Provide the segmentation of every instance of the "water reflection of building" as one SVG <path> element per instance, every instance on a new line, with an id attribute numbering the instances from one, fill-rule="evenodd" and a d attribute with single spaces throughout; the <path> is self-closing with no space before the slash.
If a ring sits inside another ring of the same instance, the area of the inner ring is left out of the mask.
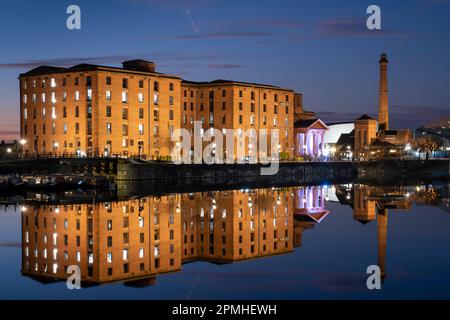
<path id="1" fill-rule="evenodd" d="M 282 253 L 290 252 L 293 248 L 293 225 L 292 196 L 289 191 L 265 189 L 246 192 L 227 191 L 206 193 L 189 194 L 183 195 L 182 224 L 183 235 L 182 242 L 182 256 L 184 261 L 194 260 L 198 259 L 222 263 L 236 261 Z"/>
<path id="2" fill-rule="evenodd" d="M 226 191 L 153 197 L 112 203 L 55 206 L 25 207 L 22 213 L 22 274 L 44 282 L 63 280 L 67 278 L 66 270 L 69 265 L 80 265 L 83 285 L 96 284 L 123 280 L 129 285 L 139 286 L 153 284 L 158 274 L 180 270 L 183 263 L 200 260 L 216 263 L 227 263 L 291 252 L 294 247 L 301 244 L 301 232 L 323 219 L 329 213 L 324 209 L 323 187 L 304 187 L 295 189 L 270 189 L 242 191 Z"/>
<path id="3" fill-rule="evenodd" d="M 296 193 L 294 211 L 294 225 L 295 233 L 294 246 L 301 246 L 302 242 L 302 237 L 303 231 L 314 228 L 315 224 L 319 223 L 328 215 L 329 211 L 325 209 L 325 200 L 326 186 L 313 186 L 309 187 L 302 187 L 295 190 Z"/>
<path id="4" fill-rule="evenodd" d="M 402 187 L 390 187 L 370 186 L 357 184 L 343 186 L 338 189 L 338 198 L 352 206 L 353 210 L 353 219 L 363 224 L 377 220 L 377 245 L 378 265 L 381 271 L 381 278 L 383 282 L 386 275 L 386 255 L 387 237 L 388 215 L 388 209 L 402 209 L 407 210 L 411 207 L 412 203 L 411 197 L 408 188 Z"/>
<path id="5" fill-rule="evenodd" d="M 160 198 L 148 198 L 123 202 L 87 205 L 71 205 L 60 207 L 53 206 L 36 208 L 28 208 L 22 214 L 22 273 L 44 281 L 67 278 L 66 270 L 69 265 L 78 265 L 81 269 L 83 283 L 97 283 L 145 278 L 151 282 L 151 277 L 159 273 L 179 270 L 181 265 L 179 240 L 180 234 L 180 223 L 179 218 L 180 196 L 169 196 Z"/>

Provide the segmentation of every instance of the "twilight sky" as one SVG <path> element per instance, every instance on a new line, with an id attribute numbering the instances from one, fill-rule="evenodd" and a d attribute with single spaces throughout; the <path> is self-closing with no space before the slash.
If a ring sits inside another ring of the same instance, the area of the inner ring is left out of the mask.
<path id="1" fill-rule="evenodd" d="M 389 71 L 391 126 L 414 128 L 450 113 L 450 0 L 404 0 L 400 1 L 374 0 L 277 0 L 123 0 L 95 1 L 80 0 L 36 1 L 4 1 L 0 15 L 0 113 L 0 139 L 11 139 L 18 136 L 19 111 L 18 74 L 40 65 L 68 66 L 84 62 L 116 66 L 126 59 L 141 58 L 157 62 L 157 71 L 180 75 L 187 80 L 213 80 L 219 78 L 272 84 L 290 88 L 304 94 L 304 105 L 307 110 L 316 111 L 324 121 L 350 121 L 362 113 L 376 114 L 378 101 L 378 61 L 380 52 L 386 52 L 390 61 Z M 365 28 L 366 8 L 372 4 L 380 5 L 382 13 L 382 31 L 370 31 Z M 80 5 L 82 14 L 82 30 L 69 31 L 66 27 L 66 8 L 71 4 Z"/>

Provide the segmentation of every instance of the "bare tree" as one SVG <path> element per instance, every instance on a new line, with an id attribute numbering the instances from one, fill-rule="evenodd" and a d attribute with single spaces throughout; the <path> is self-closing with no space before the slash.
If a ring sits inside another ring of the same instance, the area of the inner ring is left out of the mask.
<path id="1" fill-rule="evenodd" d="M 423 137 L 421 137 L 413 140 L 413 148 L 421 152 L 426 152 L 426 160 L 430 159 L 429 158 L 429 154 L 434 151 L 439 149 L 440 145 L 439 141 L 435 138 L 427 136 Z"/>

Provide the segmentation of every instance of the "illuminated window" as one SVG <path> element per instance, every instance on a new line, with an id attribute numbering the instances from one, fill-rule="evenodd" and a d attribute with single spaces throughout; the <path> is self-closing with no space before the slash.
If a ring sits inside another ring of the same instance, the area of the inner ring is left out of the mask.
<path id="1" fill-rule="evenodd" d="M 80 95 L 79 96 L 79 91 L 75 91 L 75 101 L 79 101 Z"/>
<path id="2" fill-rule="evenodd" d="M 51 86 L 52 88 L 56 87 L 56 80 L 53 78 L 51 78 Z"/>

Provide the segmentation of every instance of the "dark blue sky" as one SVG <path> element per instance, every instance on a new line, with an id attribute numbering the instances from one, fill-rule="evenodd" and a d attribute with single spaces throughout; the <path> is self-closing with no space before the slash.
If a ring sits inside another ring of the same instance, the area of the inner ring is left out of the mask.
<path id="1" fill-rule="evenodd" d="M 0 14 L 0 34 L 2 42 L 0 53 L 0 136 L 8 138 L 17 134 L 19 113 L 18 74 L 41 64 L 64 66 L 85 62 L 119 66 L 121 61 L 131 58 L 140 58 L 156 61 L 158 71 L 176 74 L 191 80 L 211 80 L 219 78 L 274 84 L 294 89 L 304 94 L 305 108 L 316 112 L 326 121 L 340 121 L 351 120 L 361 113 L 375 114 L 377 109 L 378 71 L 378 60 L 380 52 L 387 52 L 390 62 L 390 110 L 394 127 L 415 127 L 450 113 L 450 41 L 450 0 L 367 1 L 363 0 L 318 1 L 214 0 L 187 0 L 29 1 L 16 0 L 4 2 Z M 365 29 L 366 8 L 371 4 L 378 4 L 382 11 L 382 32 Z M 82 13 L 82 31 L 69 31 L 66 27 L 66 7 L 71 4 L 80 5 Z"/>

